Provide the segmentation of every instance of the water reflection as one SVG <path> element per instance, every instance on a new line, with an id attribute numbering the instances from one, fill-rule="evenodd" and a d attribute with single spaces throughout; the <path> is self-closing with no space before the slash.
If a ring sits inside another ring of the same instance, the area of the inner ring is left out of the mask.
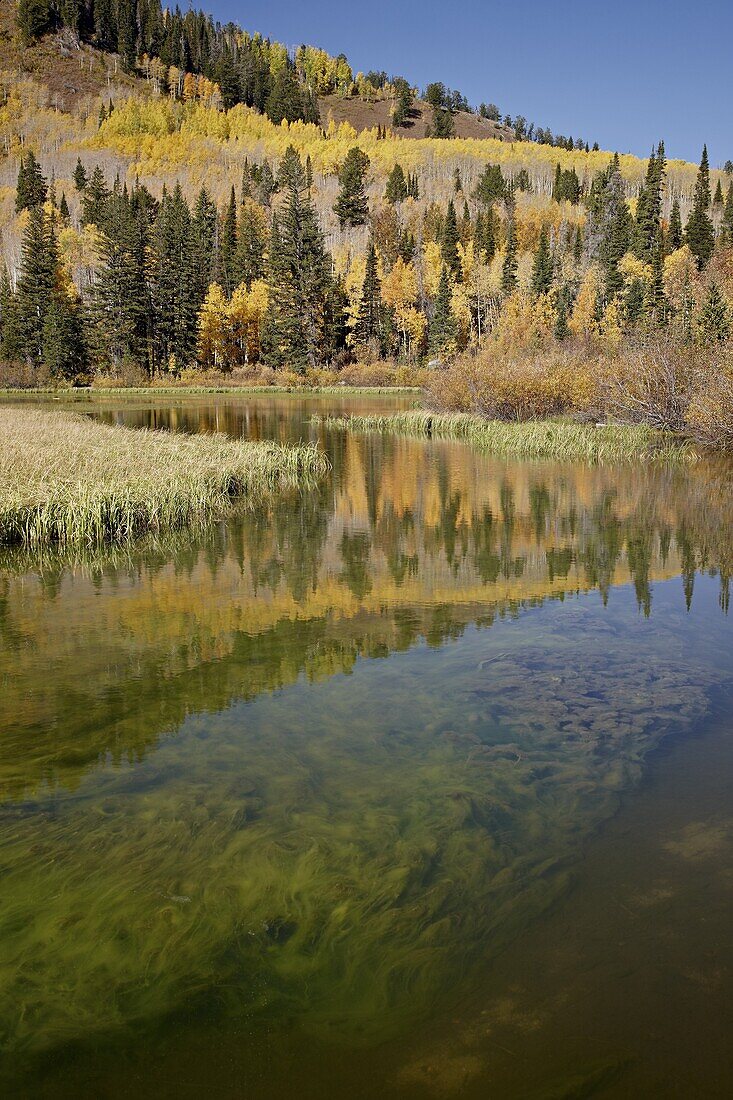
<path id="1" fill-rule="evenodd" d="M 199 540 L 149 547 L 120 561 L 32 564 L 8 553 L 0 584 L 2 675 L 0 792 L 6 839 L 0 851 L 0 1018 L 5 1044 L 28 1055 L 104 1033 L 117 1036 L 156 1026 L 174 1030 L 181 1011 L 200 1020 L 287 1020 L 315 1035 L 369 1043 L 397 1033 L 459 995 L 479 966 L 561 893 L 581 844 L 638 776 L 649 751 L 671 732 L 694 729 L 733 670 L 728 619 L 708 601 L 712 583 L 725 610 L 731 567 L 731 492 L 724 471 L 615 470 L 497 463 L 457 445 L 319 431 L 333 462 L 333 476 L 316 491 L 236 514 Z M 291 438 L 308 430 L 305 416 L 277 412 Z"/>

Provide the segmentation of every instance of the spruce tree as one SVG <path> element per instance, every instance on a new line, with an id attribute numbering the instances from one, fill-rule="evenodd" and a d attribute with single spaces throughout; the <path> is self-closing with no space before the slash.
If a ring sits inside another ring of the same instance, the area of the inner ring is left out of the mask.
<path id="1" fill-rule="evenodd" d="M 354 147 L 349 150 L 339 173 L 340 190 L 334 208 L 342 230 L 346 226 L 360 226 L 366 224 L 369 212 L 368 201 L 365 189 L 365 177 L 370 164 L 369 157 L 358 147 Z"/>
<path id="2" fill-rule="evenodd" d="M 19 0 L 16 19 L 22 42 L 26 47 L 52 30 L 56 22 L 54 5 L 48 0 Z"/>
<path id="3" fill-rule="evenodd" d="M 385 198 L 387 202 L 394 204 L 400 203 L 406 199 L 408 195 L 408 191 L 404 173 L 401 165 L 397 162 L 394 166 L 388 178 L 385 191 Z"/>
<path id="4" fill-rule="evenodd" d="M 709 167 L 707 147 L 704 146 L 696 183 L 692 210 L 685 231 L 685 240 L 696 260 L 699 271 L 703 269 L 712 255 L 714 244 L 714 231 L 713 224 L 708 212 L 711 202 Z"/>
<path id="5" fill-rule="evenodd" d="M 506 247 L 502 270 L 501 290 L 504 296 L 510 295 L 516 287 L 518 265 L 516 235 L 513 210 L 509 214 L 507 230 Z"/>
<path id="6" fill-rule="evenodd" d="M 713 206 L 722 206 L 724 203 L 724 198 L 720 179 L 718 179 L 713 201 Z"/>
<path id="7" fill-rule="evenodd" d="M 180 185 L 176 184 L 174 191 L 162 197 L 156 220 L 152 240 L 153 266 L 151 287 L 156 328 L 154 348 L 154 367 L 184 366 L 193 359 L 197 342 L 197 307 L 194 264 L 195 248 L 190 211 L 182 193 Z"/>
<path id="8" fill-rule="evenodd" d="M 217 280 L 222 286 L 227 296 L 230 297 L 236 285 L 235 272 L 235 258 L 237 246 L 237 206 L 235 190 L 233 186 L 231 188 L 229 202 L 222 218 L 220 239 L 219 260 L 220 265 Z"/>
<path id="9" fill-rule="evenodd" d="M 454 342 L 457 330 L 457 324 L 452 308 L 452 285 L 448 268 L 444 265 L 442 269 L 434 305 L 433 314 L 430 320 L 428 332 L 428 345 L 431 352 L 436 353 L 442 352 Z"/>
<path id="10" fill-rule="evenodd" d="M 101 167 L 97 166 L 94 170 L 90 179 L 82 194 L 82 224 L 93 224 L 100 228 L 104 228 L 105 217 L 110 195 Z"/>
<path id="11" fill-rule="evenodd" d="M 671 210 L 668 234 L 668 240 L 667 247 L 669 252 L 675 251 L 682 247 L 683 241 L 683 235 L 679 200 L 675 198 Z"/>
<path id="12" fill-rule="evenodd" d="M 594 179 L 589 198 L 588 242 L 591 258 L 599 260 L 604 272 L 607 298 L 611 298 L 623 288 L 623 278 L 618 268 L 618 263 L 628 249 L 632 224 L 631 215 L 626 201 L 618 154 L 615 154 L 608 169 Z"/>
<path id="13" fill-rule="evenodd" d="M 15 205 L 16 213 L 41 205 L 47 200 L 48 194 L 47 184 L 42 174 L 41 168 L 32 151 L 29 151 L 20 161 L 17 182 Z"/>
<path id="14" fill-rule="evenodd" d="M 655 248 L 661 220 L 662 194 L 666 164 L 663 144 L 661 142 L 656 151 L 652 152 L 648 164 L 645 181 L 639 196 L 631 237 L 631 249 L 638 258 L 645 262 L 650 262 Z"/>
<path id="15" fill-rule="evenodd" d="M 532 292 L 534 296 L 538 297 L 548 292 L 552 284 L 553 274 L 553 261 L 547 231 L 543 224 L 541 231 L 537 250 L 535 254 L 532 278 Z"/>
<path id="16" fill-rule="evenodd" d="M 717 284 L 712 283 L 709 288 L 707 296 L 700 311 L 699 322 L 700 331 L 703 339 L 709 342 L 725 342 L 731 335 L 731 313 Z"/>
<path id="17" fill-rule="evenodd" d="M 237 240 L 234 263 L 235 284 L 244 283 L 249 289 L 253 281 L 262 279 L 265 273 L 264 255 L 267 243 L 266 224 L 263 218 L 261 209 L 249 198 L 241 207 L 237 231 Z"/>
<path id="18" fill-rule="evenodd" d="M 22 239 L 20 269 L 17 284 L 16 299 L 19 333 L 25 356 L 37 366 L 43 363 L 44 343 L 43 335 L 45 319 L 58 284 L 59 266 L 57 246 L 50 221 L 41 206 L 32 206 L 30 211 L 27 225 Z"/>
<path id="19" fill-rule="evenodd" d="M 448 204 L 447 212 L 443 228 L 441 247 L 443 261 L 452 275 L 456 276 L 460 275 L 460 259 L 458 249 L 459 235 L 455 207 L 452 198 Z"/>
<path id="20" fill-rule="evenodd" d="M 354 333 L 354 341 L 360 345 L 366 345 L 373 341 L 381 341 L 383 326 L 382 321 L 383 311 L 381 297 L 381 288 L 378 270 L 377 253 L 373 238 L 370 239 L 367 251 L 365 273 L 361 297 Z"/>
<path id="21" fill-rule="evenodd" d="M 148 343 L 153 335 L 154 322 L 147 268 L 150 243 L 150 227 L 144 208 L 140 203 L 135 209 L 125 190 L 116 182 L 106 206 L 100 252 L 102 263 L 93 291 L 92 311 L 101 356 L 117 369 L 124 361 L 130 361 L 145 369 L 149 369 L 151 349 Z"/>
<path id="22" fill-rule="evenodd" d="M 273 221 L 268 252 L 267 278 L 269 290 L 269 299 L 262 336 L 263 359 L 274 368 L 289 367 L 301 373 L 319 361 L 323 336 L 325 304 L 330 282 L 327 257 L 314 205 L 306 187 L 305 172 L 296 150 L 291 145 L 284 155 L 279 174 L 279 185 L 283 195 L 283 200 Z"/>
<path id="23" fill-rule="evenodd" d="M 85 190 L 88 182 L 87 174 L 80 158 L 77 158 L 77 162 L 73 174 L 75 189 L 80 193 Z"/>

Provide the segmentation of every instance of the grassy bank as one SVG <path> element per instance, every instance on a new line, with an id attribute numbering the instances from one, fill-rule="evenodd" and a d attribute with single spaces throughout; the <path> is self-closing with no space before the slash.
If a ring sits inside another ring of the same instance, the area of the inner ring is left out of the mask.
<path id="1" fill-rule="evenodd" d="M 273 443 L 238 442 L 219 436 L 193 436 L 110 427 L 71 413 L 0 406 L 0 542 L 30 545 L 118 542 L 146 533 L 157 533 L 198 524 L 222 513 L 234 497 L 255 497 L 271 490 L 308 484 L 327 471 L 327 458 L 312 446 L 282 447 Z"/>
<path id="2" fill-rule="evenodd" d="M 500 456 L 530 459 L 552 458 L 562 460 L 579 460 L 592 462 L 667 461 L 694 460 L 695 452 L 686 444 L 644 425 L 603 424 L 599 425 L 562 420 L 505 422 L 462 413 L 441 414 L 423 410 L 414 410 L 388 415 L 333 417 L 321 421 L 329 427 L 359 431 L 389 432 L 421 436 L 436 436 L 467 441 Z"/>

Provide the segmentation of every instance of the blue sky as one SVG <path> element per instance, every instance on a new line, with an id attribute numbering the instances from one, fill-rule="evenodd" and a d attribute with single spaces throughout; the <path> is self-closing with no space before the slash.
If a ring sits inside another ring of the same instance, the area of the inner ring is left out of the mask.
<path id="1" fill-rule="evenodd" d="M 471 102 L 495 102 L 504 113 L 520 114 L 557 132 L 599 141 L 600 147 L 647 156 L 652 143 L 664 138 L 669 156 L 698 161 L 702 144 L 707 141 L 713 166 L 733 157 L 733 1 L 705 0 L 690 4 L 675 0 L 616 0 L 612 3 L 523 0 L 503 2 L 473 0 L 435 5 L 419 0 L 250 0 L 197 0 L 197 4 L 224 22 L 229 19 L 293 46 L 304 41 L 347 56 L 355 71 L 373 68 L 405 76 L 420 87 L 436 79 L 462 91 Z"/>

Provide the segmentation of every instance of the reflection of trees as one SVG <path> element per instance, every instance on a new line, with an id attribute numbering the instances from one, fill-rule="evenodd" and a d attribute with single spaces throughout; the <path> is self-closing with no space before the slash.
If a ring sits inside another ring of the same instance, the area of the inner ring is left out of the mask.
<path id="1" fill-rule="evenodd" d="M 4 682 L 0 724 L 6 737 L 0 776 L 4 789 L 18 791 L 45 778 L 67 780 L 104 756 L 133 757 L 191 712 L 214 710 L 292 682 L 301 674 L 316 678 L 351 669 L 358 657 L 395 652 L 423 639 L 436 646 L 459 634 L 470 623 L 579 590 L 598 589 L 606 600 L 615 584 L 633 582 L 640 608 L 650 615 L 652 583 L 658 578 L 680 574 L 688 606 L 693 597 L 696 570 L 719 572 L 722 608 L 727 609 L 733 559 L 729 518 L 733 505 L 730 479 L 705 471 L 623 470 L 496 464 L 462 446 L 375 437 L 356 439 L 340 433 L 324 438 L 334 466 L 333 477 L 311 493 L 286 495 L 250 510 L 240 510 L 199 538 L 177 537 L 169 546 L 149 545 L 135 553 L 89 562 L 87 572 L 72 574 L 52 551 L 35 577 L 21 577 L 34 560 L 15 551 L 4 558 L 7 571 L 0 581 L 0 642 L 12 673 Z"/>

